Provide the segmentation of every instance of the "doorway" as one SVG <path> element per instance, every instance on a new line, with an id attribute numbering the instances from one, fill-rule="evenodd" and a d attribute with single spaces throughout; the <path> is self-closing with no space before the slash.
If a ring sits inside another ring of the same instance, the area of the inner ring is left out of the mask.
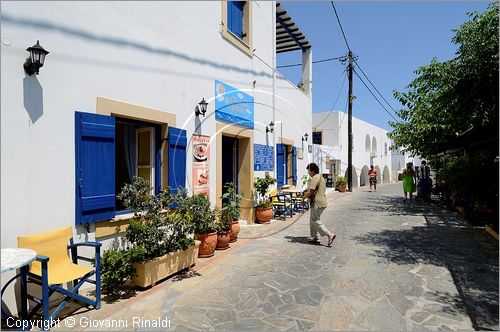
<path id="1" fill-rule="evenodd" d="M 222 136 L 222 175 L 221 179 L 222 183 L 222 195 L 226 194 L 226 189 L 224 185 L 229 182 L 235 183 L 236 192 L 238 192 L 238 172 L 239 174 L 238 165 L 238 149 L 239 143 L 237 138 L 226 136 Z"/>

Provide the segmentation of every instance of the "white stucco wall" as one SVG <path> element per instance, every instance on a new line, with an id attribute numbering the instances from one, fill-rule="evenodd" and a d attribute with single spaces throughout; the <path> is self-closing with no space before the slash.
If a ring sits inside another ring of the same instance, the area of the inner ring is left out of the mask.
<path id="1" fill-rule="evenodd" d="M 311 138 L 311 98 L 284 79 L 276 79 L 276 102 L 275 123 L 283 122 L 283 134 L 278 124 L 273 135 L 266 136 L 265 127 L 273 118 L 272 98 L 273 86 L 275 15 L 275 2 L 253 1 L 253 40 L 254 56 L 250 57 L 221 36 L 221 2 L 2 2 L 1 87 L 1 193 L 2 247 L 17 247 L 17 235 L 36 233 L 75 224 L 75 146 L 74 117 L 75 111 L 95 113 L 97 96 L 177 114 L 176 127 L 187 129 L 188 140 L 195 130 L 194 108 L 203 97 L 209 102 L 207 114 L 198 133 L 214 136 L 216 125 L 214 113 L 215 80 L 220 80 L 255 97 L 254 144 L 278 143 L 280 135 L 294 140 L 294 146 L 301 147 L 301 135 L 307 132 Z M 38 41 L 49 53 L 38 77 L 24 74 L 23 65 L 28 53 L 25 49 Z M 94 240 L 94 227 L 89 234 L 83 227 L 76 227 L 76 241 Z M 298 180 L 305 172 L 305 166 L 309 160 L 306 145 L 304 159 L 298 161 Z M 216 145 L 211 145 L 210 170 L 215 175 L 216 161 Z M 187 152 L 187 185 L 191 184 L 191 145 Z M 211 203 L 215 202 L 215 179 L 211 179 Z M 254 176 L 263 176 L 265 172 L 255 172 Z"/>
<path id="2" fill-rule="evenodd" d="M 387 136 L 387 131 L 362 120 L 352 117 L 353 142 L 352 161 L 356 172 L 357 182 L 353 178 L 353 186 L 359 185 L 363 183 L 362 175 L 367 177 L 366 173 L 371 164 L 380 169 L 379 174 L 379 183 L 383 181 L 384 168 L 387 166 L 389 176 L 392 181 L 391 170 L 392 166 L 391 161 L 391 153 L 389 149 L 391 145 L 390 139 Z M 339 111 L 333 111 L 328 116 L 328 112 L 313 113 L 313 127 L 318 131 L 323 129 L 323 146 L 315 146 L 313 159 L 318 163 L 322 163 L 321 169 L 326 173 L 328 173 L 325 162 L 327 156 L 331 159 L 337 159 L 341 160 L 341 175 L 344 176 L 347 169 L 348 151 L 348 121 L 347 114 Z M 385 153 L 385 142 L 387 145 L 387 153 Z M 369 139 L 369 144 L 367 144 L 367 135 Z M 374 148 L 374 140 L 376 143 L 376 148 Z"/>

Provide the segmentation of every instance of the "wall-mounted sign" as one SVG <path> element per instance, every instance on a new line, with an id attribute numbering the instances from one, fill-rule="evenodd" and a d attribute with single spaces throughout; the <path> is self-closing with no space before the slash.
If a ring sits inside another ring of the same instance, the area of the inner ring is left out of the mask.
<path id="1" fill-rule="evenodd" d="M 215 83 L 215 110 L 216 120 L 220 120 L 233 123 L 250 128 L 254 128 L 254 97 L 231 86 L 220 81 L 216 80 Z"/>
<path id="2" fill-rule="evenodd" d="M 297 158 L 299 159 L 303 159 L 303 155 L 304 151 L 303 148 L 297 148 Z"/>
<path id="3" fill-rule="evenodd" d="M 210 143 L 210 136 L 198 135 L 193 135 L 192 139 L 193 163 L 192 177 L 193 181 L 193 193 L 196 195 L 201 193 L 205 195 L 209 198 L 210 187 L 209 182 L 210 179 L 209 174 Z"/>
<path id="4" fill-rule="evenodd" d="M 274 171 L 274 147 L 270 146 L 258 144 L 254 144 L 254 171 Z"/>

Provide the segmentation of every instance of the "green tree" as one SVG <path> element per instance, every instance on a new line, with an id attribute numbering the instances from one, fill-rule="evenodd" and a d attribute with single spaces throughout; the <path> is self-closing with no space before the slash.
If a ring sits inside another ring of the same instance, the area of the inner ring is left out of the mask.
<path id="1" fill-rule="evenodd" d="M 395 146 L 403 146 L 408 151 L 428 158 L 441 151 L 452 143 L 458 135 L 472 128 L 492 127 L 498 130 L 499 50 L 499 12 L 498 3 L 491 3 L 485 13 L 469 13 L 470 18 L 458 29 L 454 30 L 455 36 L 451 41 L 459 46 L 455 58 L 444 62 L 438 62 L 435 58 L 431 63 L 416 70 L 417 77 L 406 88 L 404 92 L 394 91 L 394 97 L 405 107 L 397 112 L 401 122 L 389 122 L 393 129 L 389 134 Z"/>

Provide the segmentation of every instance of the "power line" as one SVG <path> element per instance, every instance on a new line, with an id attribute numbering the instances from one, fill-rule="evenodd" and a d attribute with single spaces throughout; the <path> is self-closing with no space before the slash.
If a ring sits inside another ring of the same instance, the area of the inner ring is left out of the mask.
<path id="1" fill-rule="evenodd" d="M 382 107 L 395 121 L 399 123 L 399 122 L 386 108 L 375 95 L 370 89 L 368 86 L 360 76 L 355 69 L 354 72 L 356 75 L 367 89 L 370 93 Z"/>
<path id="2" fill-rule="evenodd" d="M 314 128 L 316 128 L 321 125 L 324 121 L 326 121 L 329 116 L 333 111 L 343 89 L 346 80 L 346 76 L 344 76 L 344 78 L 343 82 L 336 99 L 331 109 L 322 121 L 314 126 Z M 344 71 L 341 73 L 343 74 L 346 72 Z"/>
<path id="3" fill-rule="evenodd" d="M 331 58 L 320 60 L 314 61 L 312 62 L 313 64 L 325 62 L 336 60 L 343 58 L 342 55 L 341 57 L 337 57 Z M 302 66 L 301 62 L 300 64 L 293 64 L 287 65 L 277 66 L 277 68 L 284 68 L 289 67 Z"/>
<path id="4" fill-rule="evenodd" d="M 397 112 L 392 106 L 384 97 L 371 81 L 368 77 L 364 72 L 357 62 L 358 61 L 354 60 L 357 66 L 361 71 L 362 73 L 368 81 L 370 83 L 380 96 L 394 112 L 394 113 L 398 113 Z"/>
<path id="5" fill-rule="evenodd" d="M 333 1 L 330 1 L 336 16 L 338 22 L 343 36 L 346 44 L 349 51 L 351 51 L 351 50 L 348 43 L 341 23 L 334 4 Z"/>

